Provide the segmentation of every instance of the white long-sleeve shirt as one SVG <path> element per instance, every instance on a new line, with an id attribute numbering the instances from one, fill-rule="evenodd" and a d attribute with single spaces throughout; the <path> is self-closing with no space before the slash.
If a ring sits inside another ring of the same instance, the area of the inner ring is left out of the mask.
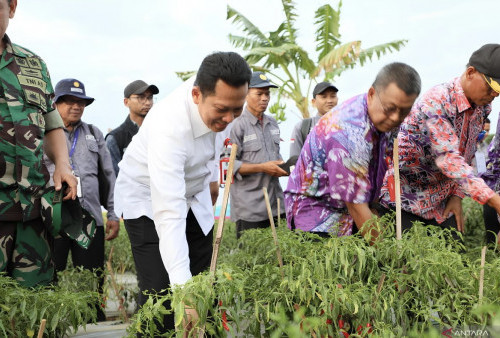
<path id="1" fill-rule="evenodd" d="M 171 284 L 183 284 L 191 278 L 188 246 L 185 233 L 187 212 L 191 208 L 204 233 L 208 234 L 214 223 L 214 217 L 209 186 L 209 182 L 216 181 L 218 156 L 227 132 L 217 133 L 211 131 L 203 122 L 191 94 L 194 80 L 189 80 L 152 108 L 138 132 L 132 140 L 119 164 L 120 169 L 115 188 L 115 209 L 118 215 L 122 212 L 124 219 L 135 219 L 144 215 L 154 220 L 159 239 L 159 247 L 161 256 L 169 277 Z"/>

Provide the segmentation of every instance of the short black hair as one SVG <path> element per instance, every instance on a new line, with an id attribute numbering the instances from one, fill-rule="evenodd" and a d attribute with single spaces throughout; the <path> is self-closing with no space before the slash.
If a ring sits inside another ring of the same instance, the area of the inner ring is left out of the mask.
<path id="1" fill-rule="evenodd" d="M 491 125 L 490 119 L 486 117 L 483 122 L 483 124 L 490 123 Z"/>
<path id="2" fill-rule="evenodd" d="M 391 83 L 395 83 L 406 95 L 412 95 L 414 94 L 419 95 L 421 90 L 421 80 L 419 75 L 414 68 L 404 63 L 398 62 L 394 62 L 383 67 L 379 72 L 372 86 L 378 91 L 386 89 Z"/>
<path id="3" fill-rule="evenodd" d="M 208 96 L 214 94 L 216 84 L 219 79 L 223 81 L 227 84 L 233 87 L 238 87 L 250 83 L 252 73 L 248 64 L 239 54 L 232 52 L 215 52 L 205 57 L 198 70 L 194 85 L 198 86 L 201 92 L 204 96 Z"/>

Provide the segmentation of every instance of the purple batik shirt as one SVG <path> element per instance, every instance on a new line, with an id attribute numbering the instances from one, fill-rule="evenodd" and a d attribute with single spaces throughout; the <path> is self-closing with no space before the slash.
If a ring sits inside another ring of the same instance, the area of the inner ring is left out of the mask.
<path id="1" fill-rule="evenodd" d="M 486 166 L 487 170 L 483 173 L 481 175 L 485 182 L 491 189 L 497 193 L 500 192 L 500 118 L 497 125 L 496 133 L 488 149 L 488 158 Z"/>
<path id="2" fill-rule="evenodd" d="M 359 204 L 374 202 L 378 197 L 386 169 L 385 156 L 389 134 L 377 131 L 368 115 L 366 94 L 362 94 L 346 101 L 322 117 L 306 139 L 294 171 L 290 175 L 285 193 L 285 201 L 288 227 L 310 232 L 325 232 L 339 236 L 352 235 L 353 220 L 346 208 L 346 202 Z"/>

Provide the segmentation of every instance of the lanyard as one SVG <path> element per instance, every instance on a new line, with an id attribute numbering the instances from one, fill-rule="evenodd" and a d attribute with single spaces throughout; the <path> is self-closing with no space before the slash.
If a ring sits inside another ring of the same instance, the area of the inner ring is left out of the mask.
<path id="1" fill-rule="evenodd" d="M 77 129 L 75 132 L 74 137 L 70 151 L 69 156 L 71 159 L 73 155 L 76 147 L 76 145 L 78 138 L 80 129 Z"/>

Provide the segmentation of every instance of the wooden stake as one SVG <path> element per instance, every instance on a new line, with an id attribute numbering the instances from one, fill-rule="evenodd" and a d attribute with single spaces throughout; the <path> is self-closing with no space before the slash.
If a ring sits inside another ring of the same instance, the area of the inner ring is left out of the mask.
<path id="1" fill-rule="evenodd" d="M 377 294 L 380 294 L 382 288 L 386 277 L 385 273 L 382 273 L 382 275 L 379 281 L 377 288 Z"/>
<path id="2" fill-rule="evenodd" d="M 223 233 L 225 217 L 226 213 L 230 190 L 233 178 L 233 173 L 234 161 L 236 157 L 237 149 L 237 144 L 232 144 L 227 173 L 226 178 L 226 183 L 224 189 L 223 197 L 218 223 L 216 237 L 214 242 L 212 255 L 210 269 L 210 273 L 214 275 L 216 268 L 217 261 L 219 249 L 221 242 Z"/>
<path id="3" fill-rule="evenodd" d="M 114 247 L 114 245 L 112 245 L 109 256 L 108 257 L 107 264 L 107 268 L 111 278 L 111 283 L 116 296 L 119 302 L 119 309 L 124 319 L 124 322 L 127 323 L 129 322 L 129 319 L 124 307 L 124 302 L 122 297 L 120 296 L 117 284 L 116 283 L 114 272 L 111 264 Z"/>
<path id="4" fill-rule="evenodd" d="M 280 198 L 277 198 L 277 225 L 280 226 L 280 218 L 281 214 L 280 209 L 281 211 L 280 206 Z"/>
<path id="5" fill-rule="evenodd" d="M 270 222 L 273 237 L 275 246 L 276 246 L 276 250 L 278 261 L 280 267 L 280 271 L 282 279 L 284 279 L 283 263 L 279 246 L 278 241 L 277 235 L 271 208 L 267 191 L 267 187 L 263 187 L 263 191 L 266 205 Z"/>
<path id="6" fill-rule="evenodd" d="M 376 293 L 374 298 L 375 298 L 373 302 L 372 307 L 375 308 L 375 306 L 377 303 L 378 298 L 380 294 L 385 281 L 386 276 L 385 273 L 382 273 L 381 277 L 378 283 L 377 290 L 376 288 Z"/>
<path id="7" fill-rule="evenodd" d="M 43 337 L 43 333 L 45 329 L 46 323 L 46 319 L 42 319 L 40 325 L 38 333 L 37 338 L 41 338 Z"/>
<path id="8" fill-rule="evenodd" d="M 487 246 L 485 246 L 482 248 L 481 257 L 481 268 L 480 272 L 479 289 L 479 299 L 478 301 L 480 306 L 482 303 L 483 294 L 484 278 L 484 272 L 485 258 L 486 254 Z"/>
<path id="9" fill-rule="evenodd" d="M 229 196 L 231 186 L 233 178 L 233 169 L 238 147 L 236 144 L 232 144 L 230 156 L 228 164 L 228 168 L 226 176 L 226 183 L 224 189 L 223 198 L 220 212 L 218 222 L 216 237 L 213 245 L 213 249 L 210 267 L 210 280 L 213 280 L 215 274 L 219 250 L 222 239 L 225 218 Z M 201 338 L 205 337 L 205 323 L 198 330 L 198 337 Z"/>
<path id="10" fill-rule="evenodd" d="M 399 170 L 398 143 L 398 139 L 396 138 L 394 139 L 393 156 L 394 178 L 395 183 L 396 211 L 396 236 L 397 240 L 401 240 L 402 236 L 401 213 L 401 194 L 400 181 Z"/>

